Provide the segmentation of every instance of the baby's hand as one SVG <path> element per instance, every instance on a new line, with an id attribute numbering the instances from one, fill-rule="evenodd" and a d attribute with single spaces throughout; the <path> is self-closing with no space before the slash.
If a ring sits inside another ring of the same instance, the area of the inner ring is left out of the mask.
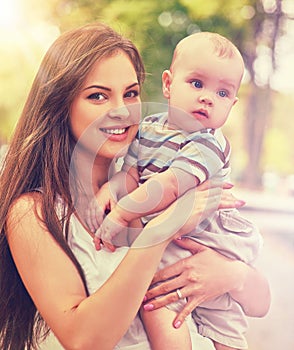
<path id="1" fill-rule="evenodd" d="M 128 226 L 128 222 L 125 221 L 120 218 L 117 214 L 117 213 L 115 209 L 112 211 L 107 215 L 98 229 L 95 234 L 94 242 L 97 250 L 101 249 L 100 248 L 100 242 L 102 242 L 104 246 L 108 249 L 113 252 L 116 248 L 114 244 L 115 237 Z"/>
<path id="2" fill-rule="evenodd" d="M 112 191 L 111 192 L 110 184 L 106 182 L 100 189 L 94 198 L 90 202 L 88 207 L 86 210 L 85 220 L 91 232 L 95 233 L 96 231 L 102 223 L 106 213 L 114 207 L 117 200 L 115 197 L 116 194 Z"/>
<path id="3" fill-rule="evenodd" d="M 104 209 L 105 211 L 105 207 L 101 207 L 98 203 L 96 198 L 93 198 L 90 202 L 88 208 L 86 209 L 85 220 L 85 221 L 91 232 L 95 233 L 95 232 L 99 227 L 102 223 L 105 215 Z"/>

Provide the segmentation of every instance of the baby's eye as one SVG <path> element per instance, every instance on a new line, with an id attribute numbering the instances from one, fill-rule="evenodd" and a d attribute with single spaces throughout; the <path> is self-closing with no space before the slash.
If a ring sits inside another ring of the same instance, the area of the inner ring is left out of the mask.
<path id="1" fill-rule="evenodd" d="M 139 94 L 140 93 L 136 90 L 131 90 L 127 92 L 126 91 L 125 97 L 128 98 L 133 98 L 138 96 Z"/>
<path id="2" fill-rule="evenodd" d="M 219 96 L 222 97 L 228 97 L 229 95 L 229 93 L 225 90 L 220 90 L 218 93 Z"/>
<path id="3" fill-rule="evenodd" d="M 196 88 L 202 88 L 203 86 L 202 82 L 199 80 L 194 80 L 190 83 Z"/>
<path id="4" fill-rule="evenodd" d="M 94 93 L 88 96 L 88 99 L 93 100 L 102 101 L 106 99 L 106 97 L 103 93 L 97 92 L 95 93 Z"/>

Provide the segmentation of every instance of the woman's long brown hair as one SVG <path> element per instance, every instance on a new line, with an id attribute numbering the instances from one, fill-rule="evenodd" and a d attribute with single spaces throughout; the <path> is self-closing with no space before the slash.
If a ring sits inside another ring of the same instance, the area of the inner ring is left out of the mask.
<path id="1" fill-rule="evenodd" d="M 83 272 L 78 262 L 66 242 L 68 221 L 74 207 L 70 192 L 69 183 L 70 161 L 74 145 L 69 126 L 69 113 L 72 102 L 82 85 L 87 75 L 96 61 L 104 57 L 108 57 L 120 49 L 130 57 L 136 71 L 139 84 L 144 80 L 144 68 L 140 55 L 133 44 L 107 26 L 100 24 L 92 24 L 65 33 L 56 40 L 46 54 L 37 73 L 9 147 L 0 176 L 0 349 L 5 350 L 12 350 L 37 349 L 38 343 L 47 334 L 47 329 L 35 306 L 25 288 L 18 273 L 11 255 L 6 235 L 6 217 L 13 202 L 23 194 L 32 192 L 38 188 L 42 189 L 41 201 L 42 219 L 51 234 L 75 265 L 87 289 Z M 63 222 L 66 228 L 66 236 L 63 232 L 61 219 L 57 217 L 55 210 L 56 195 L 61 196 L 68 209 Z"/>

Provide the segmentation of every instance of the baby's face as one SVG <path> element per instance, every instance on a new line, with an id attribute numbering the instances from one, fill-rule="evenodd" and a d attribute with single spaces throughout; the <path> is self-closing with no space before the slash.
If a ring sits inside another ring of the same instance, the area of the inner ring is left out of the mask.
<path id="1" fill-rule="evenodd" d="M 227 120 L 230 110 L 237 100 L 236 96 L 238 91 L 244 70 L 242 58 L 237 55 L 232 57 L 218 57 L 207 40 L 201 40 L 201 42 L 190 45 L 181 50 L 177 56 L 172 66 L 172 71 L 165 71 L 163 74 L 163 89 L 165 97 L 169 99 L 170 113 L 169 117 L 171 123 L 184 130 L 190 132 L 205 128 L 211 128 L 215 129 L 221 127 Z"/>

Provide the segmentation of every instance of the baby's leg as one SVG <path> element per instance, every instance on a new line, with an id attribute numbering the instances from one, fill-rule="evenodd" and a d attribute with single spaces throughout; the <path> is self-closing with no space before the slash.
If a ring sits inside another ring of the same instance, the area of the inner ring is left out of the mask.
<path id="1" fill-rule="evenodd" d="M 236 350 L 238 349 L 234 348 L 215 342 L 213 342 L 216 350 Z"/>
<path id="2" fill-rule="evenodd" d="M 179 329 L 174 328 L 172 323 L 176 316 L 175 312 L 166 308 L 167 307 L 163 307 L 152 311 L 146 311 L 141 308 L 141 316 L 152 350 L 160 350 L 164 349 L 173 350 L 191 350 L 192 348 L 191 339 L 188 327 L 188 325 L 184 322 Z"/>

